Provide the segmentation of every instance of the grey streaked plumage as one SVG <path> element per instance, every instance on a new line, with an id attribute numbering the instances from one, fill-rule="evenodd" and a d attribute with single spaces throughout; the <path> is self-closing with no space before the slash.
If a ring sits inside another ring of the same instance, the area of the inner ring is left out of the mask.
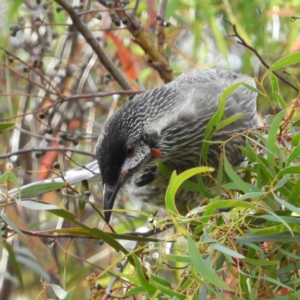
<path id="1" fill-rule="evenodd" d="M 149 90 L 142 94 L 135 97 L 132 101 L 127 103 L 109 119 L 100 136 L 96 148 L 96 154 L 104 186 L 104 209 L 111 209 L 119 188 L 125 188 L 130 196 L 139 200 L 157 205 L 164 205 L 164 195 L 168 182 L 166 178 L 157 170 L 156 163 L 160 161 L 179 173 L 189 168 L 198 166 L 204 131 L 207 124 L 218 108 L 220 95 L 223 91 L 234 83 L 243 81 L 254 87 L 256 83 L 251 78 L 236 74 L 230 71 L 213 69 L 205 69 L 203 70 L 195 70 L 181 75 L 172 82 L 160 87 Z M 227 118 L 237 114 L 245 112 L 247 115 L 216 132 L 212 137 L 212 141 L 225 141 L 232 137 L 232 134 L 242 132 L 256 126 L 256 94 L 245 87 L 241 85 L 227 98 L 224 113 Z M 181 190 L 177 196 L 176 201 L 179 212 L 184 214 L 189 210 L 200 204 L 199 193 Z M 238 148 L 244 144 L 244 139 L 241 135 L 226 143 L 226 154 L 232 165 L 242 160 L 242 154 Z M 212 144 L 209 149 L 208 164 L 216 168 L 218 167 L 220 151 L 220 144 Z M 105 212 L 106 221 L 109 221 L 111 213 Z M 208 180 L 206 184 L 212 184 Z"/>

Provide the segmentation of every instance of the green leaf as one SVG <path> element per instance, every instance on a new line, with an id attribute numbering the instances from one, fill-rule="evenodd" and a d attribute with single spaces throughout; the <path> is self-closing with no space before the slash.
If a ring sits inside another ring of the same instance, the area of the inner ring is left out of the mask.
<path id="1" fill-rule="evenodd" d="M 285 185 L 290 178 L 291 176 L 291 174 L 288 174 L 286 175 L 278 182 L 274 188 L 275 189 L 279 189 Z"/>
<path id="2" fill-rule="evenodd" d="M 172 175 L 172 170 L 171 170 L 164 164 L 160 162 L 156 164 L 158 165 L 157 166 L 162 174 L 168 179 L 170 179 Z"/>
<path id="3" fill-rule="evenodd" d="M 159 284 L 164 286 L 171 287 L 170 282 L 167 280 L 161 277 L 157 276 L 153 274 L 151 274 L 151 277 L 150 275 L 152 281 L 154 281 Z"/>
<path id="4" fill-rule="evenodd" d="M 292 167 L 288 167 L 282 170 L 278 173 L 278 176 L 280 176 L 284 174 L 300 174 L 300 166 L 290 166 Z"/>
<path id="5" fill-rule="evenodd" d="M 67 294 L 67 292 L 58 285 L 54 284 L 50 284 L 50 285 L 52 288 L 55 294 L 59 299 L 63 299 Z"/>
<path id="6" fill-rule="evenodd" d="M 290 287 L 284 284 L 279 281 L 267 276 L 262 276 L 259 278 L 265 279 L 265 280 L 270 282 L 276 285 L 276 286 L 280 286 L 288 289 L 293 291 L 295 290 Z"/>
<path id="7" fill-rule="evenodd" d="M 224 158 L 225 154 L 222 152 L 221 151 L 219 162 L 219 166 L 217 174 L 217 180 L 216 184 L 215 193 L 216 195 L 220 195 L 222 192 L 222 184 L 224 180 Z"/>
<path id="8" fill-rule="evenodd" d="M 280 262 L 275 260 L 272 261 L 264 260 L 255 259 L 245 258 L 245 262 L 249 263 L 253 265 L 260 266 L 278 266 Z"/>
<path id="9" fill-rule="evenodd" d="M 175 171 L 174 171 L 169 184 L 166 194 L 166 206 L 168 210 L 174 213 L 177 213 L 177 211 L 175 203 L 175 198 L 177 191 L 182 184 L 188 179 L 193 176 L 198 175 L 196 174 L 211 172 L 215 169 L 207 167 L 206 167 L 196 167 L 188 170 L 178 175 L 176 175 Z"/>
<path id="10" fill-rule="evenodd" d="M 241 191 L 240 185 L 236 182 L 229 182 L 231 183 L 226 183 L 222 185 L 222 188 L 233 190 L 239 191 L 240 189 Z M 246 194 L 248 194 L 255 193 L 259 191 L 260 189 L 257 187 L 249 183 L 245 182 L 244 183 L 245 188 L 247 186 L 249 190 L 254 191 Z"/>
<path id="11" fill-rule="evenodd" d="M 19 188 L 19 184 L 17 179 L 14 173 L 13 173 L 9 171 L 7 172 L 5 172 L 0 178 L 0 184 L 9 182 L 13 182 L 17 188 Z"/>
<path id="12" fill-rule="evenodd" d="M 284 109 L 286 109 L 286 104 L 282 97 L 281 96 L 278 92 L 274 92 L 274 96 L 279 105 Z"/>
<path id="13" fill-rule="evenodd" d="M 292 162 L 298 158 L 299 158 L 300 154 L 300 144 L 296 146 L 292 151 L 288 157 L 287 161 L 286 162 L 286 166 L 287 166 Z"/>
<path id="14" fill-rule="evenodd" d="M 210 243 L 209 245 L 210 247 L 215 249 L 215 250 L 219 251 L 224 254 L 234 257 L 242 259 L 246 257 L 243 255 L 217 242 L 213 243 Z"/>
<path id="15" fill-rule="evenodd" d="M 237 242 L 242 244 L 246 242 L 283 242 L 281 243 L 297 242 L 298 244 L 300 237 L 300 233 L 295 232 L 293 237 L 289 232 L 284 232 L 280 233 L 271 235 L 261 235 L 254 233 L 248 233 L 244 236 L 242 237 L 237 237 L 236 240 Z"/>
<path id="16" fill-rule="evenodd" d="M 218 109 L 216 112 L 211 118 L 207 124 L 204 134 L 203 139 L 203 145 L 201 151 L 201 158 L 204 163 L 207 162 L 207 159 L 209 147 L 209 143 L 213 134 L 215 130 L 214 128 L 221 120 L 223 116 L 227 98 L 229 96 L 243 83 L 239 82 L 232 85 L 223 91 L 220 96 Z"/>
<path id="17" fill-rule="evenodd" d="M 263 92 L 256 88 L 246 83 L 242 83 L 242 85 L 246 87 L 248 89 L 252 91 L 261 95 L 262 96 L 266 97 L 266 96 Z"/>
<path id="18" fill-rule="evenodd" d="M 273 215 L 263 215 L 258 217 L 261 218 L 265 219 L 269 221 L 282 223 L 282 220 L 287 223 L 296 224 L 300 225 L 300 218 L 294 217 L 285 216 Z"/>
<path id="19" fill-rule="evenodd" d="M 134 273 L 131 275 L 130 276 L 127 272 L 127 274 L 123 272 L 122 273 L 118 272 L 113 273 L 117 276 L 124 278 L 131 282 L 131 283 L 137 285 L 135 286 L 140 286 L 140 282 L 138 278 L 135 277 L 136 274 Z M 116 262 L 112 263 L 115 264 L 115 263 Z M 146 290 L 144 289 L 143 289 L 144 291 Z"/>
<path id="20" fill-rule="evenodd" d="M 293 224 L 288 224 L 285 218 L 285 217 L 280 216 L 275 213 L 271 212 L 273 216 L 272 217 L 275 217 L 273 218 L 277 220 L 275 221 L 283 224 L 281 225 L 283 228 L 282 230 L 280 229 L 279 228 L 277 232 L 274 233 L 276 234 L 280 232 L 283 232 L 287 230 L 292 234 L 290 235 L 294 235 L 293 231 L 291 227 L 294 227 Z M 269 228 L 271 227 L 267 227 L 265 228 Z M 268 216 L 270 217 L 272 216 Z"/>
<path id="21" fill-rule="evenodd" d="M 241 190 L 245 193 L 248 193 L 253 192 L 249 187 L 249 185 L 244 182 L 237 174 L 233 169 L 231 165 L 226 156 L 224 156 L 224 167 L 225 171 L 232 181 L 238 186 L 239 190 Z"/>
<path id="22" fill-rule="evenodd" d="M 210 192 L 208 188 L 205 184 L 202 176 L 200 175 L 196 175 L 197 181 L 196 185 L 197 185 L 198 190 L 202 196 L 209 199 L 214 198 L 214 195 Z M 183 187 L 185 183 L 191 181 L 187 181 L 182 185 Z"/>
<path id="23" fill-rule="evenodd" d="M 9 243 L 5 242 L 3 242 L 3 246 L 4 246 L 8 253 L 8 257 L 10 262 L 10 266 L 13 272 L 12 272 L 15 277 L 17 277 L 19 283 L 22 289 L 24 289 L 24 286 L 22 276 L 22 272 L 20 268 L 21 266 L 19 262 L 17 260 L 17 256 L 16 258 L 15 252 L 13 248 Z"/>
<path id="24" fill-rule="evenodd" d="M 294 205 L 297 203 L 299 197 L 300 191 L 300 178 L 298 178 L 296 182 L 295 181 L 294 186 L 290 193 L 290 194 L 288 198 L 287 202 Z"/>
<path id="25" fill-rule="evenodd" d="M 37 274 L 41 277 L 43 277 L 45 281 L 49 282 L 51 279 L 50 275 L 36 259 L 37 258 L 28 258 L 27 256 L 23 255 L 18 255 L 17 258 L 19 265 L 23 265 L 32 271 Z M 50 254 L 50 251 L 49 252 Z"/>
<path id="26" fill-rule="evenodd" d="M 274 71 L 300 62 L 300 52 L 296 52 L 288 55 L 280 59 L 271 66 L 268 71 Z"/>
<path id="27" fill-rule="evenodd" d="M 250 258 L 251 258 L 251 254 L 252 254 L 254 255 L 252 257 L 256 256 L 256 252 L 263 254 L 263 249 L 261 248 L 256 244 L 252 242 L 248 242 L 244 241 L 245 244 L 243 244 L 249 248 L 248 250 L 247 257 Z M 253 250 L 255 251 L 252 251 Z"/>
<path id="28" fill-rule="evenodd" d="M 135 287 L 133 288 L 132 288 L 128 291 L 125 293 L 124 297 L 126 298 L 135 294 L 138 294 L 146 292 L 146 290 L 142 287 Z"/>
<path id="29" fill-rule="evenodd" d="M 174 261 L 180 263 L 184 263 L 186 264 L 191 262 L 191 260 L 189 256 L 184 256 L 172 254 L 167 254 L 166 256 L 168 260 Z"/>
<path id="30" fill-rule="evenodd" d="M 204 240 L 208 243 L 210 247 L 215 249 L 218 251 L 219 251 L 224 254 L 238 258 L 240 258 L 242 259 L 246 257 L 237 252 L 232 250 L 224 245 L 223 245 L 210 237 L 207 232 L 206 230 L 203 235 L 204 236 Z"/>
<path id="31" fill-rule="evenodd" d="M 166 20 L 167 20 L 174 15 L 175 12 L 179 7 L 181 3 L 181 1 L 179 0 L 173 0 L 169 2 L 166 8 L 167 8 L 166 11 Z"/>
<path id="32" fill-rule="evenodd" d="M 174 184 L 173 182 L 177 176 L 176 171 L 174 171 L 171 177 L 168 188 L 167 189 L 165 197 L 165 202 L 167 211 L 171 212 L 174 214 L 178 214 L 175 202 L 175 197 L 177 190 L 179 187 L 179 186 L 177 187 L 176 183 Z"/>
<path id="33" fill-rule="evenodd" d="M 1 219 L 9 226 L 17 233 L 22 236 L 26 238 L 26 237 L 18 227 L 11 221 L 10 220 L 7 216 L 5 212 L 3 210 L 0 215 L 1 215 Z"/>
<path id="34" fill-rule="evenodd" d="M 0 271 L 0 276 L 2 279 L 6 279 L 10 281 L 15 285 L 17 286 L 19 283 L 17 279 L 15 278 L 17 277 L 10 274 L 7 271 L 3 272 L 5 271 Z"/>
<path id="35" fill-rule="evenodd" d="M 240 196 L 239 198 L 240 200 L 251 199 L 258 197 L 260 198 L 261 197 L 265 195 L 267 193 L 265 192 L 251 192 Z"/>
<path id="36" fill-rule="evenodd" d="M 31 209 L 36 210 L 51 210 L 58 209 L 60 208 L 55 205 L 52 205 L 47 203 L 34 201 L 20 201 L 18 204 L 21 206 Z"/>
<path id="37" fill-rule="evenodd" d="M 291 122 L 294 128 L 298 128 L 296 127 L 300 126 L 300 118 L 297 119 Z M 295 131 L 294 134 L 296 133 Z"/>
<path id="38" fill-rule="evenodd" d="M 268 164 L 271 169 L 274 169 L 274 163 L 276 151 L 276 145 L 277 131 L 279 130 L 280 124 L 282 120 L 284 115 L 284 111 L 282 111 L 277 114 L 272 123 L 269 131 L 267 143 L 267 158 Z"/>
<path id="39" fill-rule="evenodd" d="M 285 225 L 279 224 L 281 225 L 271 226 L 263 228 L 253 229 L 255 228 L 249 228 L 250 231 L 257 234 L 264 235 L 275 235 L 279 233 L 286 232 L 289 230 L 290 234 L 294 235 L 294 233 L 291 228 L 293 225 L 291 224 L 287 229 L 286 225 Z M 298 225 L 295 226 L 297 226 L 296 228 L 297 230 Z M 300 229 L 300 227 L 298 231 L 299 233 Z"/>
<path id="40" fill-rule="evenodd" d="M 138 259 L 136 255 L 132 255 L 132 259 L 133 258 L 135 262 L 135 266 L 137 274 L 137 276 L 141 284 L 141 285 L 146 291 L 152 295 L 157 291 L 157 288 L 146 279 L 142 266 L 139 259 Z"/>
<path id="41" fill-rule="evenodd" d="M 165 287 L 165 286 L 155 282 L 153 282 L 153 285 L 155 285 L 157 289 L 161 291 L 164 294 L 172 297 L 176 297 L 176 299 L 186 299 L 186 295 L 183 294 Z M 156 297 L 155 299 L 157 299 Z"/>
<path id="42" fill-rule="evenodd" d="M 8 19 L 11 20 L 13 20 L 16 15 L 17 15 L 19 11 L 19 7 L 23 4 L 23 0 L 16 0 L 11 3 L 13 4 L 8 7 L 10 7 L 9 11 L 9 15 Z"/>
<path id="43" fill-rule="evenodd" d="M 286 256 L 293 258 L 299 261 L 300 260 L 300 256 L 296 255 L 293 253 L 289 252 L 282 248 L 278 248 L 277 251 L 280 252 Z"/>
<path id="44" fill-rule="evenodd" d="M 260 209 L 254 205 L 250 203 L 239 200 L 220 200 L 220 201 L 212 203 L 209 204 L 205 206 L 201 206 L 201 208 L 199 208 L 199 212 L 201 211 L 205 211 L 208 209 L 215 209 L 221 208 L 238 207 L 250 209 L 256 211 Z"/>
<path id="45" fill-rule="evenodd" d="M 43 194 L 54 191 L 59 190 L 66 186 L 66 183 L 64 182 L 52 182 L 50 183 L 43 183 L 34 185 L 26 188 L 20 191 L 21 195 L 21 197 L 30 196 L 36 195 Z"/>
<path id="46" fill-rule="evenodd" d="M 194 229 L 194 234 L 198 234 L 202 231 L 204 226 L 208 223 L 211 218 L 212 217 L 215 210 L 215 208 L 211 206 L 206 206 L 206 207 L 201 217 L 197 220 L 201 225 L 197 226 L 195 230 Z M 220 197 L 219 196 L 215 198 L 210 202 L 210 204 L 215 203 L 220 201 Z M 191 212 L 192 214 L 194 210 L 192 210 Z M 190 212 L 189 214 L 186 216 L 189 216 Z"/>
<path id="47" fill-rule="evenodd" d="M 66 234 L 77 236 L 94 237 L 94 238 L 101 235 L 102 237 L 102 231 L 97 232 L 97 229 L 93 228 L 94 229 L 89 230 L 82 228 L 62 228 L 60 229 L 51 229 L 48 231 L 49 233 Z M 151 238 L 140 236 L 123 234 L 113 233 L 106 232 L 108 233 L 105 233 L 116 240 L 125 240 L 141 242 L 149 242 L 147 243 L 154 242 L 160 242 L 160 240 L 153 238 Z M 101 239 L 100 236 L 99 239 Z"/>
<path id="48" fill-rule="evenodd" d="M 277 202 L 291 211 L 295 213 L 299 216 L 300 216 L 300 209 L 289 203 L 283 200 L 276 196 L 277 195 L 273 193 L 273 195 L 275 199 Z"/>
<path id="49" fill-rule="evenodd" d="M 300 132 L 298 132 L 292 139 L 292 143 L 291 141 L 292 146 L 295 146 L 299 144 L 300 142 Z"/>
<path id="50" fill-rule="evenodd" d="M 64 290 L 59 286 L 55 284 L 49 284 L 52 288 L 56 296 L 61 300 L 70 300 L 74 298 L 72 298 L 76 287 L 74 287 L 69 291 L 68 292 Z"/>
<path id="51" fill-rule="evenodd" d="M 12 127 L 16 124 L 15 123 L 9 122 L 5 123 L 0 123 L 0 132 Z"/>
<path id="52" fill-rule="evenodd" d="M 198 185 L 197 183 L 186 180 L 187 181 L 183 182 L 181 187 L 187 190 L 195 192 L 200 192 L 202 193 L 201 189 Z M 160 162 L 161 163 L 157 163 L 157 165 L 159 169 L 164 176 L 170 180 L 170 179 L 172 175 L 172 171 L 164 164 Z"/>
<path id="53" fill-rule="evenodd" d="M 120 251 L 126 255 L 128 254 L 128 251 L 116 240 L 120 235 L 115 236 L 110 233 L 107 233 L 97 228 L 90 228 L 84 224 L 75 219 L 78 217 L 66 210 L 60 209 L 58 210 L 49 210 L 48 212 L 52 214 L 56 215 L 86 230 L 94 236 L 102 240 L 112 247 L 114 249 L 117 251 Z M 134 261 L 132 257 L 133 256 L 128 256 L 129 261 L 134 265 Z"/>
<path id="54" fill-rule="evenodd" d="M 236 114 L 218 123 L 215 128 L 215 131 L 217 131 L 225 127 L 241 118 L 247 115 L 246 113 L 238 113 L 240 114 Z"/>
<path id="55" fill-rule="evenodd" d="M 187 236 L 188 248 L 189 253 L 193 266 L 199 275 L 201 277 L 208 282 L 224 290 L 230 290 L 230 289 L 225 282 L 220 279 L 205 263 L 196 245 L 190 236 Z"/>
<path id="56" fill-rule="evenodd" d="M 240 148 L 241 150 L 245 155 L 252 163 L 256 163 L 257 161 L 257 154 L 252 148 L 249 142 L 250 140 L 250 138 L 248 138 L 247 140 L 246 138 L 246 143 L 245 148 Z"/>
<path id="57" fill-rule="evenodd" d="M 278 93 L 279 89 L 279 86 L 277 77 L 272 73 L 269 75 L 271 75 L 270 78 L 271 79 L 272 91 L 273 93 L 276 92 Z"/>

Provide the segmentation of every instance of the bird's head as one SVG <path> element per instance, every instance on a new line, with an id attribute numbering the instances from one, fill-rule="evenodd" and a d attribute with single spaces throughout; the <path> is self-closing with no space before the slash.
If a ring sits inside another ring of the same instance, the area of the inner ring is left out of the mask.
<path id="1" fill-rule="evenodd" d="M 105 221 L 109 223 L 114 202 L 119 190 L 127 180 L 150 161 L 160 157 L 161 153 L 156 147 L 159 136 L 155 130 L 146 130 L 147 124 L 141 115 L 139 115 L 133 103 L 129 102 L 119 110 L 116 114 L 111 117 L 105 126 L 99 138 L 96 148 L 96 155 L 98 162 L 102 179 L 103 187 L 103 194 Z"/>

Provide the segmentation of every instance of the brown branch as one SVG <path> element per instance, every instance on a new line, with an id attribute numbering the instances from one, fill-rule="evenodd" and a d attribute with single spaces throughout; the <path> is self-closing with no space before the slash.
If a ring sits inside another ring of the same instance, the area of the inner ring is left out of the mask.
<path id="1" fill-rule="evenodd" d="M 270 69 L 270 67 L 258 52 L 255 48 L 247 44 L 244 39 L 240 36 L 238 32 L 237 33 L 236 25 L 231 23 L 229 20 L 226 20 L 228 23 L 232 28 L 234 32 L 234 36 L 238 38 L 238 43 L 248 49 L 255 54 L 262 64 L 264 66 L 268 69 Z M 283 77 L 276 72 L 274 71 L 271 72 L 279 79 L 283 82 L 288 85 L 292 88 L 298 92 L 299 92 L 299 89 L 294 85 L 288 81 Z"/>
<path id="2" fill-rule="evenodd" d="M 80 99 L 87 99 L 99 97 L 104 97 L 112 95 L 133 95 L 142 93 L 145 91 L 143 91 L 124 90 L 126 91 L 119 91 L 99 93 L 82 94 L 69 96 L 64 98 L 62 102 L 69 101 Z M 46 112 L 51 108 L 57 105 L 63 103 L 61 102 L 56 102 L 48 106 L 37 109 L 27 113 L 21 114 L 3 119 L 1 119 L 1 122 L 4 122 L 18 118 L 21 118 L 27 115 L 38 114 L 36 113 Z M 4 94 L 0 94 L 0 96 L 2 95 Z"/>
<path id="3" fill-rule="evenodd" d="M 38 148 L 24 149 L 9 153 L 0 155 L 0 159 L 7 158 L 12 157 L 10 156 L 18 155 L 26 153 L 35 152 L 40 152 L 59 151 L 65 152 L 69 151 L 80 154 L 86 155 L 95 158 L 95 154 L 88 151 L 86 151 L 75 149 L 64 147 L 53 147 L 49 148 Z"/>
<path id="4" fill-rule="evenodd" d="M 60 234 L 54 233 L 49 233 L 53 230 L 41 231 L 32 231 L 19 228 L 18 229 L 23 233 L 32 236 L 43 238 L 49 238 L 53 239 L 68 238 L 73 239 L 77 238 L 90 239 L 100 240 L 99 237 L 90 236 L 82 235 L 77 235 L 58 233 Z M 167 224 L 162 228 L 153 228 L 153 229 L 143 233 L 137 232 L 130 232 L 123 234 L 129 236 L 145 237 L 149 237 L 153 235 L 161 233 L 174 226 L 172 225 L 174 224 Z"/>
<path id="5" fill-rule="evenodd" d="M 113 63 L 109 57 L 100 45 L 99 43 L 77 12 L 67 1 L 63 0 L 55 0 L 55 2 L 61 6 L 69 15 L 72 20 L 73 24 L 82 35 L 86 41 L 92 48 L 98 57 L 99 60 L 112 76 L 120 85 L 124 90 L 132 90 L 131 86 L 123 74 Z"/>
<path id="6" fill-rule="evenodd" d="M 45 135 L 40 134 L 36 134 L 30 131 L 29 131 L 17 126 L 14 126 L 14 129 L 18 130 L 32 137 L 36 137 L 34 138 L 50 141 L 54 141 L 58 143 L 60 142 L 59 138 L 55 138 L 50 136 L 45 137 Z M 98 139 L 99 135 L 96 134 L 94 135 L 86 133 L 81 133 L 80 136 L 81 139 L 85 139 L 94 140 Z M 68 141 L 74 141 L 77 139 L 69 138 L 64 140 Z"/>
<path id="7" fill-rule="evenodd" d="M 133 41 L 139 45 L 143 49 L 145 53 L 148 57 L 147 61 L 149 65 L 159 72 L 160 76 L 165 83 L 172 81 L 173 77 L 172 73 L 172 69 L 170 67 L 167 57 L 161 53 L 154 47 L 153 42 L 150 37 L 148 33 L 143 29 L 138 18 L 133 14 L 128 13 L 127 11 L 121 10 L 116 10 L 117 15 L 121 19 L 125 18 L 129 21 L 126 25 L 127 28 L 134 37 Z M 116 1 L 116 6 L 112 8 L 113 10 L 120 7 L 120 3 Z M 98 0 L 102 5 L 106 6 L 106 1 Z"/>

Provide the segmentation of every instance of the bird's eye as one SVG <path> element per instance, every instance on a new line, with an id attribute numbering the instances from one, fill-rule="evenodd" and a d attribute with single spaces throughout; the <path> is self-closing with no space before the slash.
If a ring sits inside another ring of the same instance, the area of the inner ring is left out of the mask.
<path id="1" fill-rule="evenodd" d="M 125 148 L 125 153 L 126 157 L 129 157 L 133 155 L 134 151 L 134 146 L 132 145 L 127 145 Z"/>

